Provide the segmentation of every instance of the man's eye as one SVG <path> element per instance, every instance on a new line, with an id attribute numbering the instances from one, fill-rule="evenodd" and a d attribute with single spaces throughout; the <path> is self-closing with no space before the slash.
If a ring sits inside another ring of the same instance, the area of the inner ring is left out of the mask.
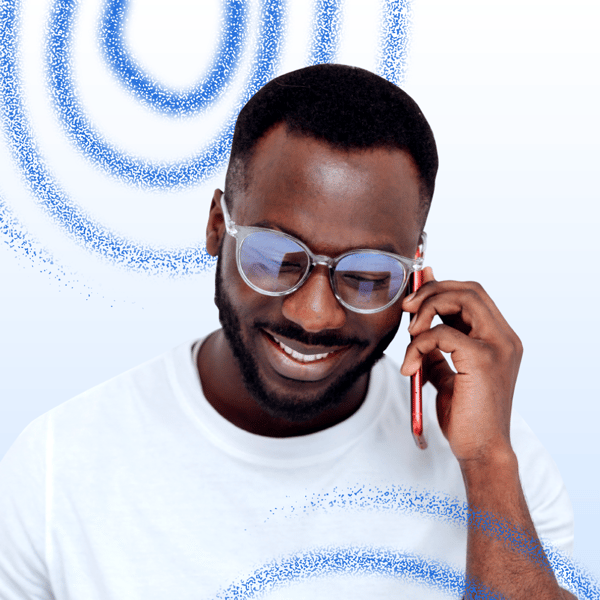
<path id="1" fill-rule="evenodd" d="M 304 251 L 297 251 L 295 252 L 288 252 L 280 258 L 280 266 L 279 268 L 280 272 L 293 273 L 303 271 L 307 265 L 307 257 Z"/>
<path id="2" fill-rule="evenodd" d="M 382 276 L 378 274 L 362 273 L 348 273 L 343 274 L 344 281 L 349 285 L 352 285 L 357 287 L 362 283 L 364 283 L 372 285 L 374 289 L 388 285 L 390 279 L 389 274 Z"/>
<path id="3" fill-rule="evenodd" d="M 305 266 L 299 263 L 285 261 L 281 263 L 280 268 L 280 272 L 282 271 L 289 272 L 303 270 Z"/>

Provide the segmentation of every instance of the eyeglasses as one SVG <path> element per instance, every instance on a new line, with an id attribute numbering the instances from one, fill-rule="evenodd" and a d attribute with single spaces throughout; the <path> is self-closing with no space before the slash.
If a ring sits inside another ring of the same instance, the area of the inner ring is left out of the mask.
<path id="1" fill-rule="evenodd" d="M 283 296 L 292 293 L 301 287 L 310 275 L 315 265 L 327 265 L 332 289 L 337 300 L 345 307 L 354 312 L 368 314 L 383 311 L 398 299 L 406 285 L 410 274 L 423 268 L 426 234 L 422 232 L 415 260 L 387 252 L 368 249 L 351 250 L 335 258 L 314 254 L 304 243 L 285 233 L 265 228 L 237 225 L 231 219 L 226 206 L 225 195 L 221 195 L 221 204 L 227 233 L 236 239 L 236 260 L 239 273 L 247 284 L 257 292 L 270 296 Z"/>

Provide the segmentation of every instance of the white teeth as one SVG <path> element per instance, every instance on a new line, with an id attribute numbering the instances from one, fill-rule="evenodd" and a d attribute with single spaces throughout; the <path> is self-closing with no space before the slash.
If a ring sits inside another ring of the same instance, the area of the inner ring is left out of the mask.
<path id="1" fill-rule="evenodd" d="M 326 353 L 311 355 L 305 355 L 298 352 L 287 346 L 280 341 L 276 339 L 281 348 L 289 355 L 290 355 L 295 359 L 301 362 L 311 362 L 322 359 L 329 355 L 331 353 Z"/>

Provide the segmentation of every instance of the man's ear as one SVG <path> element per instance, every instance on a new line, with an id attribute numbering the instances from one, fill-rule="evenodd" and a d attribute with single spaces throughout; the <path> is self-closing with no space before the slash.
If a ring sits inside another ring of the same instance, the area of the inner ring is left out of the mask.
<path id="1" fill-rule="evenodd" d="M 207 224 L 206 235 L 206 247 L 208 254 L 214 257 L 218 256 L 218 252 L 222 238 L 225 233 L 225 226 L 223 213 L 220 204 L 221 197 L 223 193 L 220 189 L 216 189 L 214 193 L 209 212 L 209 216 Z"/>

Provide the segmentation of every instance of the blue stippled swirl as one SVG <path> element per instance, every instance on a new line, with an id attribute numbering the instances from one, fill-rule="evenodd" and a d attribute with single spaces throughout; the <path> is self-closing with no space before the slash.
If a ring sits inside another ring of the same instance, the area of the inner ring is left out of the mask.
<path id="1" fill-rule="evenodd" d="M 277 67 L 284 24 L 284 0 L 263 0 L 261 10 L 259 40 L 250 75 L 235 109 L 228 116 L 219 133 L 196 154 L 182 161 L 174 162 L 156 162 L 129 154 L 108 141 L 90 120 L 81 103 L 73 77 L 72 42 L 78 4 L 77 0 L 54 0 L 50 14 L 46 44 L 47 84 L 53 106 L 69 140 L 79 152 L 108 175 L 135 186 L 164 189 L 179 189 L 205 181 L 213 176 L 224 166 L 228 157 L 236 119 L 240 109 L 258 90 L 272 78 Z"/>
<path id="2" fill-rule="evenodd" d="M 497 600 L 502 597 L 492 590 L 483 588 L 476 582 L 467 580 L 464 573 L 443 563 L 415 553 L 406 553 L 399 549 L 367 546 L 343 546 L 345 547 L 310 548 L 291 555 L 282 556 L 258 568 L 221 590 L 215 599 L 240 600 L 261 597 L 281 587 L 294 585 L 313 578 L 333 577 L 346 574 L 357 576 L 379 576 L 423 585 L 443 592 L 449 597 L 460 597 L 467 588 L 473 597 L 482 600 Z M 383 512 L 435 520 L 455 527 L 466 528 L 469 510 L 466 502 L 434 491 L 418 490 L 398 485 L 384 487 L 357 485 L 308 495 L 303 499 L 284 506 L 273 507 L 264 522 L 274 519 L 292 519 L 311 513 L 330 513 L 342 511 L 350 516 L 354 511 Z M 572 591 L 581 600 L 600 600 L 600 588 L 592 576 L 549 543 L 542 540 L 543 551 L 555 574 L 560 585 Z M 539 557 L 539 546 L 532 552 L 523 534 L 493 515 L 481 514 L 471 524 L 484 530 L 488 534 L 509 544 L 512 550 L 523 554 L 535 562 Z"/>
<path id="3" fill-rule="evenodd" d="M 256 569 L 246 577 L 232 583 L 217 594 L 214 600 L 247 600 L 262 597 L 280 588 L 290 586 L 315 578 L 328 578 L 344 575 L 367 577 L 376 576 L 390 578 L 403 582 L 414 583 L 437 590 L 452 598 L 459 598 L 468 589 L 471 598 L 482 600 L 503 600 L 503 596 L 472 581 L 467 580 L 464 573 L 443 563 L 427 557 L 392 549 L 363 546 L 317 548 L 282 557 Z M 598 585 L 587 573 L 549 545 L 545 545 L 544 550 L 560 584 L 570 589 L 581 600 L 598 600 L 600 596 Z"/>
<path id="4" fill-rule="evenodd" d="M 23 257 L 34 263 L 39 263 L 45 272 L 55 266 L 54 259 L 50 252 L 40 244 L 39 240 L 33 237 L 16 217 L 11 210 L 7 207 L 2 195 L 0 193 L 0 235 L 6 245 Z"/>
<path id="5" fill-rule="evenodd" d="M 382 31 L 380 37 L 380 56 L 377 73 L 381 76 L 398 85 L 403 81 L 407 70 L 412 18 L 411 4 L 410 0 L 384 0 L 384 7 L 381 27 Z"/>
<path id="6" fill-rule="evenodd" d="M 240 0 L 226 0 L 223 4 L 223 14 L 220 37 L 217 49 L 202 81 L 185 91 L 172 90 L 154 80 L 138 63 L 131 55 L 125 40 L 125 24 L 129 6 L 129 0 L 108 0 L 104 3 L 99 32 L 99 39 L 104 59 L 119 83 L 144 104 L 157 111 L 172 116 L 186 116 L 195 114 L 207 108 L 226 91 L 235 74 L 243 54 L 244 41 L 247 36 L 248 22 L 248 3 Z"/>
<path id="7" fill-rule="evenodd" d="M 43 210 L 62 227 L 66 235 L 85 247 L 89 251 L 117 264 L 141 271 L 157 273 L 169 273 L 190 274 L 204 271 L 215 263 L 202 246 L 173 249 L 164 249 L 138 244 L 114 233 L 90 219 L 84 211 L 70 200 L 55 180 L 38 150 L 33 133 L 22 102 L 19 68 L 15 59 L 17 52 L 16 32 L 20 2 L 0 3 L 0 21 L 4 26 L 0 33 L 0 71 L 2 79 L 0 110 L 5 131 L 12 154 L 30 190 Z"/>
<path id="8" fill-rule="evenodd" d="M 314 549 L 284 557 L 271 562 L 256 570 L 246 578 L 235 582 L 216 595 L 215 600 L 248 600 L 262 596 L 280 588 L 316 578 L 329 578 L 341 575 L 388 577 L 402 581 L 420 583 L 454 596 L 461 593 L 464 588 L 464 576 L 458 571 L 438 562 L 417 555 L 405 553 L 386 548 L 360 547 L 332 547 Z"/>
<path id="9" fill-rule="evenodd" d="M 215 263 L 206 253 L 202 244 L 183 248 L 168 249 L 142 244 L 114 232 L 93 220 L 78 204 L 77 199 L 69 197 L 52 173 L 37 145 L 34 131 L 25 108 L 19 63 L 19 20 L 21 1 L 0 3 L 0 115 L 8 147 L 28 189 L 44 212 L 72 239 L 91 253 L 117 265 L 152 274 L 191 275 L 211 267 Z M 70 141 L 82 155 L 111 177 L 139 187 L 170 190 L 198 184 L 216 175 L 224 166 L 229 152 L 236 111 L 221 125 L 220 134 L 207 141 L 203 151 L 177 163 L 155 163 L 126 153 L 106 141 L 89 120 L 79 101 L 72 77 L 71 37 L 78 0 L 55 0 L 52 6 L 47 37 L 47 69 L 52 102 Z M 261 32 L 251 74 L 239 99 L 237 109 L 258 89 L 276 73 L 280 42 L 284 29 L 283 0 L 265 0 L 262 4 Z M 315 20 L 309 62 L 335 60 L 339 42 L 342 0 L 318 0 L 315 5 Z M 402 23 L 395 28 L 389 26 L 390 20 L 406 18 L 407 0 L 384 0 L 384 25 L 381 30 L 380 74 L 384 66 L 388 77 L 398 83 L 404 73 L 405 59 L 401 56 L 394 71 L 394 61 L 399 57 L 391 49 L 397 42 L 397 31 L 409 31 Z M 185 109 L 196 110 L 191 92 L 185 97 L 158 85 L 142 87 L 143 78 L 137 88 L 130 82 L 130 91 L 137 91 L 139 102 L 162 104 L 162 111 Z M 113 66 L 127 67 L 126 55 L 117 52 Z M 232 32 L 242 41 L 245 24 Z M 239 57 L 232 55 L 229 65 L 233 71 Z M 130 79 L 144 75 L 141 71 L 129 71 Z M 127 4 L 115 1 L 110 7 L 123 9 Z M 216 97 L 220 92 L 216 80 L 211 93 Z M 15 232 L 14 227 L 4 226 L 0 233 Z M 121 37 L 113 48 L 125 50 Z M 236 10 L 236 3 L 231 2 L 224 12 Z M 105 25 L 100 28 L 105 38 L 109 33 Z M 122 33 L 117 22 L 113 34 Z M 161 88 L 164 95 L 152 95 Z M 2 223 L 7 226 L 8 218 L 2 217 Z M 5 207 L 0 197 L 0 209 Z M 18 243 L 12 248 L 23 248 Z"/>
<path id="10" fill-rule="evenodd" d="M 308 64 L 312 65 L 324 63 L 330 63 L 335 62 L 340 39 L 342 17 L 341 0 L 317 0 L 315 8 L 314 19 L 314 25 L 311 49 Z"/>

